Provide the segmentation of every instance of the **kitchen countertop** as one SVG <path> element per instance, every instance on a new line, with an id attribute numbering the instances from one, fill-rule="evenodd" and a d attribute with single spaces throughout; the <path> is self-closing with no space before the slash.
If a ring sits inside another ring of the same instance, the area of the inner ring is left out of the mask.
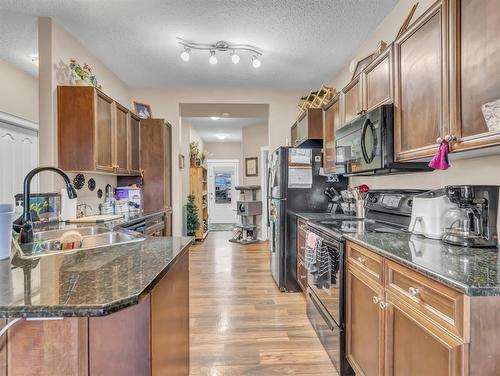
<path id="1" fill-rule="evenodd" d="M 381 255 L 426 275 L 454 289 L 471 296 L 500 296 L 500 263 L 499 250 L 494 248 L 469 248 L 449 245 L 437 240 L 428 239 L 424 237 L 403 232 L 397 234 L 377 233 L 362 233 L 344 234 L 345 238 L 363 246 Z"/>
<path id="2" fill-rule="evenodd" d="M 193 239 L 189 237 L 151 237 L 141 242 L 113 246 L 89 250 L 82 250 L 74 253 L 53 255 L 31 260 L 21 259 L 15 256 L 10 260 L 0 261 L 0 317 L 6 318 L 23 317 L 74 317 L 107 315 L 138 303 L 141 298 L 150 292 L 153 288 L 169 270 L 180 255 L 186 252 Z"/>
<path id="3" fill-rule="evenodd" d="M 321 221 L 325 220 L 334 219 L 352 218 L 354 217 L 346 215 L 340 214 L 322 213 L 320 212 L 316 213 L 298 212 L 289 211 L 291 214 L 296 216 L 307 221 Z"/>

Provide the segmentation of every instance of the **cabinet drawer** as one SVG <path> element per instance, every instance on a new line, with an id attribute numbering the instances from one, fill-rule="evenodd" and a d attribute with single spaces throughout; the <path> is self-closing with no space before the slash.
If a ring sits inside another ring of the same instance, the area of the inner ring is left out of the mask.
<path id="1" fill-rule="evenodd" d="M 386 260 L 386 289 L 421 312 L 433 321 L 440 325 L 451 333 L 465 340 L 464 320 L 465 298 L 463 294 L 452 289 L 396 263 Z"/>
<path id="2" fill-rule="evenodd" d="M 368 272 L 367 275 L 378 283 L 383 284 L 383 257 L 380 256 L 354 243 L 348 242 L 347 245 L 347 256 L 348 262 Z"/>
<path id="3" fill-rule="evenodd" d="M 307 289 L 307 271 L 304 264 L 302 260 L 298 259 L 297 262 L 297 281 L 303 292 L 305 293 Z"/>

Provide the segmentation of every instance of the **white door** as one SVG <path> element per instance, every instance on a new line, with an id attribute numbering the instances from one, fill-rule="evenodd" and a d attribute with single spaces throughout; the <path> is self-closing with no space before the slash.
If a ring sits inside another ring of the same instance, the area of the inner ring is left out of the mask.
<path id="1" fill-rule="evenodd" d="M 20 127 L 4 121 L 0 118 L 0 202 L 14 203 L 14 195 L 23 193 L 23 184 L 24 176 L 32 169 L 38 166 L 38 134 L 37 130 Z M 31 188 L 31 192 L 38 192 L 38 177 L 32 180 Z"/>
<path id="2" fill-rule="evenodd" d="M 220 223 L 238 223 L 236 211 L 237 192 L 234 187 L 239 184 L 239 160 L 208 160 L 209 198 L 209 224 Z"/>

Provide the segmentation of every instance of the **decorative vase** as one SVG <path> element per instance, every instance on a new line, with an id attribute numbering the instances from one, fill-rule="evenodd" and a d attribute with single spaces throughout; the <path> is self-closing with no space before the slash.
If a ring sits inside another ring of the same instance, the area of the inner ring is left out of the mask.
<path id="1" fill-rule="evenodd" d="M 92 84 L 86 80 L 81 80 L 82 79 L 78 80 L 75 80 L 74 82 L 76 86 L 92 86 Z"/>

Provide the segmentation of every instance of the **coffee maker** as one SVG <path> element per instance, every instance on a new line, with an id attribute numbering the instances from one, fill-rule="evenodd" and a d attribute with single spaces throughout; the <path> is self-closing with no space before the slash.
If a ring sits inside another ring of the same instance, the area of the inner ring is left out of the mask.
<path id="1" fill-rule="evenodd" d="M 498 247 L 497 219 L 498 215 L 499 186 L 461 185 L 463 186 L 449 186 L 445 187 L 446 194 L 450 201 L 458 206 L 449 209 L 445 215 L 444 220 L 444 230 L 443 241 L 450 244 L 471 247 Z"/>

